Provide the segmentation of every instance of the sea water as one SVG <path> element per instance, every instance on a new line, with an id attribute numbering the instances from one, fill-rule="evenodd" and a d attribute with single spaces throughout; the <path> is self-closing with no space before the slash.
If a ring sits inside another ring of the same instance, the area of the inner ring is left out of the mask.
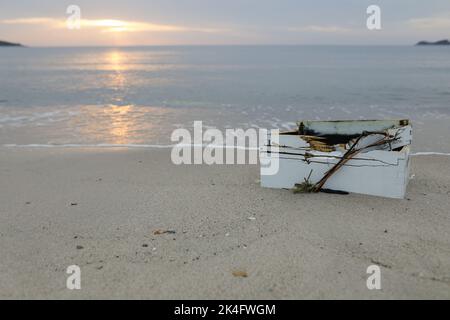
<path id="1" fill-rule="evenodd" d="M 171 47 L 87 48 L 0 48 L 0 146 L 27 145 L 32 144 L 46 146 L 67 145 L 78 146 L 101 145 L 168 146 L 172 131 L 181 127 L 191 128 L 194 121 L 202 121 L 206 126 L 218 128 L 276 128 L 287 130 L 294 128 L 296 120 L 368 119 L 410 118 L 419 134 L 435 129 L 438 137 L 444 137 L 450 130 L 444 126 L 450 127 L 450 47 L 376 46 L 175 46 Z M 437 141 L 431 149 L 423 142 L 419 151 L 450 151 L 449 144 Z"/>

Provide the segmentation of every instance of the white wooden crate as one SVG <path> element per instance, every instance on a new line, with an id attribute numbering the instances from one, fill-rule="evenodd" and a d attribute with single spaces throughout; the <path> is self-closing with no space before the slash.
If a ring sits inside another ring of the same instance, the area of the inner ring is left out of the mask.
<path id="1" fill-rule="evenodd" d="M 387 131 L 391 134 L 397 134 L 398 138 L 391 146 L 383 146 L 378 149 L 372 148 L 367 151 L 357 154 L 332 175 L 322 187 L 328 189 L 393 198 L 404 198 L 409 178 L 409 164 L 410 146 L 412 135 L 410 124 L 396 125 L 395 120 L 385 121 L 375 121 L 370 122 L 370 131 Z M 266 143 L 270 151 L 271 146 L 275 146 L 273 141 L 278 141 L 276 152 L 261 151 L 260 155 L 261 163 L 275 157 L 279 162 L 279 169 L 274 175 L 261 174 L 261 187 L 276 188 L 294 188 L 295 184 L 303 182 L 310 175 L 310 183 L 317 183 L 345 154 L 345 147 L 337 146 L 336 150 L 331 152 L 323 152 L 312 149 L 310 144 L 305 140 L 303 135 L 292 133 L 282 133 L 277 137 L 271 136 Z M 338 123 L 331 121 L 330 126 L 335 127 L 334 131 L 323 122 L 308 122 L 322 127 L 321 135 L 325 131 L 329 134 L 360 134 L 365 128 L 364 121 L 343 121 Z M 370 142 L 373 136 L 368 136 L 366 141 L 361 140 L 359 144 Z"/>

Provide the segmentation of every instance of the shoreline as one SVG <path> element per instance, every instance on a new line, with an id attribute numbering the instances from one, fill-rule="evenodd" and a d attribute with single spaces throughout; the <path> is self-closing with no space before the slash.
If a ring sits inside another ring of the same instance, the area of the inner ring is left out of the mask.
<path id="1" fill-rule="evenodd" d="M 264 189 L 259 186 L 259 167 L 254 165 L 210 166 L 205 165 L 175 166 L 170 163 L 170 152 L 166 150 L 107 148 L 0 148 L 0 245 L 2 253 L 0 264 L 0 298 L 61 299 L 96 298 L 193 299 L 423 299 L 450 298 L 450 244 L 448 211 L 450 188 L 450 161 L 447 157 L 424 155 L 412 158 L 411 179 L 405 201 L 351 194 L 346 196 L 323 194 L 294 195 L 291 191 Z M 368 290 L 366 286 L 366 268 L 374 263 L 381 266 L 382 290 Z M 81 290 L 66 290 L 66 267 L 73 264 L 79 265 L 82 271 Z M 176 233 L 158 234 L 158 230 L 170 230 Z M 249 277 L 235 277 L 244 271 Z"/>
<path id="2" fill-rule="evenodd" d="M 111 149 L 109 150 L 118 149 L 130 150 L 147 149 L 154 149 L 159 150 L 170 149 L 176 147 L 186 147 L 197 148 L 201 145 L 171 144 L 166 144 L 162 145 L 158 144 L 86 144 L 26 144 L 22 145 L 14 144 L 3 144 L 0 148 L 11 149 L 63 149 L 80 150 L 85 149 L 92 150 Z M 450 152 L 426 151 L 419 151 L 410 153 L 410 157 L 427 156 L 450 156 Z M 260 148 L 240 147 L 229 147 L 225 145 L 217 145 L 203 144 L 200 148 L 213 148 L 217 149 L 222 147 L 222 149 L 229 149 L 251 151 L 256 151 Z"/>

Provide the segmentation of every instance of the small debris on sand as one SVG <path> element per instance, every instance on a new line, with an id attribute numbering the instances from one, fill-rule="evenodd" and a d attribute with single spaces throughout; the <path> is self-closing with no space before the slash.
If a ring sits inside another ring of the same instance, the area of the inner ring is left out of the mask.
<path id="1" fill-rule="evenodd" d="M 238 270 L 237 271 L 233 271 L 232 274 L 232 275 L 236 277 L 240 277 L 247 278 L 248 276 L 247 272 Z"/>
<path id="2" fill-rule="evenodd" d="M 78 245 L 77 244 L 76 249 L 80 250 L 85 248 L 84 247 L 80 245 Z"/>
<path id="3" fill-rule="evenodd" d="M 174 234 L 177 232 L 173 230 L 161 230 L 159 229 L 153 232 L 155 233 L 152 234 L 156 235 L 169 234 Z"/>
<path id="4" fill-rule="evenodd" d="M 71 205 L 69 206 L 76 206 L 79 204 L 75 202 L 73 202 L 69 204 Z"/>

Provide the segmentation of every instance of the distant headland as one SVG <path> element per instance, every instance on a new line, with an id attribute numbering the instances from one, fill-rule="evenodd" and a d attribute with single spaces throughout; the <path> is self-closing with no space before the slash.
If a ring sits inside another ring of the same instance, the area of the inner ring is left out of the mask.
<path id="1" fill-rule="evenodd" d="M 416 44 L 418 46 L 435 45 L 450 45 L 450 41 L 448 40 L 439 40 L 441 41 L 431 42 L 425 41 L 421 41 Z"/>
<path id="2" fill-rule="evenodd" d="M 0 48 L 1 46 L 14 47 L 22 47 L 24 46 L 18 43 L 14 43 L 3 41 L 0 40 Z"/>

